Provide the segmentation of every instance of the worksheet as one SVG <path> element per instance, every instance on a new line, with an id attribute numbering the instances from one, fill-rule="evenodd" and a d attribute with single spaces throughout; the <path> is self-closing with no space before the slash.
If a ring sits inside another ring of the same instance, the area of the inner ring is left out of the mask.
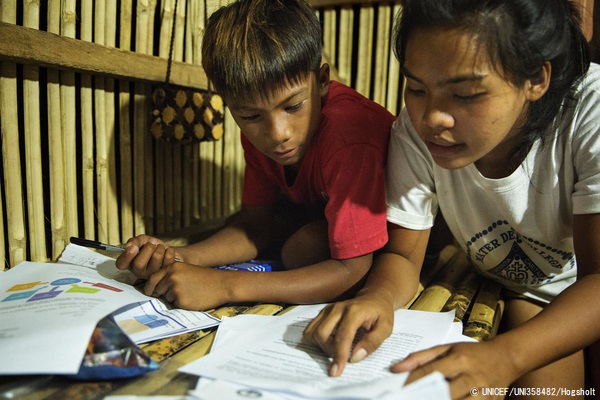
<path id="1" fill-rule="evenodd" d="M 326 374 L 331 360 L 318 347 L 307 344 L 302 339 L 303 330 L 325 305 L 312 306 L 299 306 L 282 316 L 241 315 L 224 319 L 219 327 L 215 342 L 209 354 L 183 367 L 179 371 L 211 379 L 227 381 L 253 388 L 278 393 L 284 398 L 289 395 L 328 399 L 373 399 L 400 390 L 408 374 L 392 374 L 388 367 L 394 362 L 404 359 L 409 353 L 434 346 L 457 338 L 453 322 L 454 312 L 437 313 L 407 310 L 397 310 L 395 316 L 395 326 L 392 334 L 378 350 L 361 362 L 347 365 L 341 377 L 331 378 Z"/>

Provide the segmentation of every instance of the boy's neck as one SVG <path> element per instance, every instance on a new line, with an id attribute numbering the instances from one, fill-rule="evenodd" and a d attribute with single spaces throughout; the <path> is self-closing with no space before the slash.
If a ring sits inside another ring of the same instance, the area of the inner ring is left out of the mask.
<path id="1" fill-rule="evenodd" d="M 286 165 L 285 164 L 284 169 L 286 184 L 291 187 L 294 183 L 298 173 L 301 163 L 302 162 L 298 162 L 298 163 L 290 165 Z"/>

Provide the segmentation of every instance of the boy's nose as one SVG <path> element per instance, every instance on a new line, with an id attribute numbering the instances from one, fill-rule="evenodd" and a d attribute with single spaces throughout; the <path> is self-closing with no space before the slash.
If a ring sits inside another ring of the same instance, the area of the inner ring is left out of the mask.
<path id="1" fill-rule="evenodd" d="M 271 140 L 277 143 L 282 143 L 286 141 L 291 137 L 292 131 L 290 125 L 286 121 L 274 119 L 271 124 L 268 135 Z"/>

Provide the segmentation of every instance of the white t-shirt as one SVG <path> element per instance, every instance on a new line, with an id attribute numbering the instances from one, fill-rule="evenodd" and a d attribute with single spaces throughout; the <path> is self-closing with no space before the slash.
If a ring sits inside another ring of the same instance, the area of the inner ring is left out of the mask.
<path id="1" fill-rule="evenodd" d="M 563 113 L 554 137 L 548 137 L 543 145 L 539 140 L 535 142 L 525 160 L 510 176 L 499 179 L 490 179 L 483 176 L 473 164 L 457 170 L 444 169 L 435 164 L 426 147 L 416 133 L 404 108 L 393 126 L 388 158 L 386 188 L 389 222 L 411 229 L 422 230 L 431 228 L 439 207 L 455 238 L 466 252 L 472 264 L 484 275 L 525 296 L 547 302 L 576 280 L 576 263 L 573 244 L 573 214 L 589 214 L 600 213 L 600 66 L 592 64 L 577 93 L 578 103 Z"/>

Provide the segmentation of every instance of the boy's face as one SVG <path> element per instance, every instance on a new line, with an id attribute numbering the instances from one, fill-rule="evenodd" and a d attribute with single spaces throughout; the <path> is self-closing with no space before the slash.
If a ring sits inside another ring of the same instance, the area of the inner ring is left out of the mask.
<path id="1" fill-rule="evenodd" d="M 305 79 L 295 84 L 287 85 L 267 98 L 250 99 L 246 102 L 233 102 L 228 105 L 235 121 L 251 144 L 268 157 L 285 166 L 299 165 L 319 125 L 321 109 L 321 99 L 327 93 L 329 82 L 329 67 L 325 64 L 321 69 L 319 75 L 312 73 Z"/>

